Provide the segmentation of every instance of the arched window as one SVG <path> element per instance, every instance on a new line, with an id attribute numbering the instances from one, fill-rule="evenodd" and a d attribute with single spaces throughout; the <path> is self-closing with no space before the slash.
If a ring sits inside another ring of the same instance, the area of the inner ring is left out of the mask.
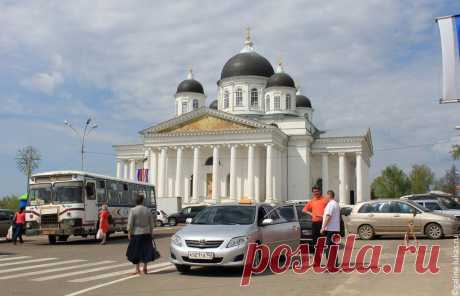
<path id="1" fill-rule="evenodd" d="M 195 99 L 193 101 L 193 110 L 199 109 L 198 108 L 198 101 L 199 100 Z"/>
<path id="2" fill-rule="evenodd" d="M 258 107 L 258 93 L 257 89 L 253 88 L 251 91 L 251 107 Z"/>
<path id="3" fill-rule="evenodd" d="M 280 96 L 278 95 L 279 96 L 275 96 L 274 99 L 274 109 L 275 111 L 279 111 L 281 109 L 280 106 Z"/>
<path id="4" fill-rule="evenodd" d="M 187 112 L 187 102 L 182 102 L 182 107 L 181 105 L 182 110 L 181 108 L 182 114 Z"/>
<path id="5" fill-rule="evenodd" d="M 290 110 L 291 108 L 291 98 L 290 94 L 286 94 L 286 103 L 285 101 L 286 105 L 286 110 Z"/>
<path id="6" fill-rule="evenodd" d="M 223 108 L 225 109 L 229 108 L 229 93 L 230 92 L 226 91 L 224 93 Z"/>
<path id="7" fill-rule="evenodd" d="M 243 104 L 242 89 L 240 88 L 238 88 L 235 93 L 235 105 L 238 106 L 242 106 Z"/>
<path id="8" fill-rule="evenodd" d="M 270 111 L 270 96 L 268 95 L 266 95 L 266 111 Z"/>

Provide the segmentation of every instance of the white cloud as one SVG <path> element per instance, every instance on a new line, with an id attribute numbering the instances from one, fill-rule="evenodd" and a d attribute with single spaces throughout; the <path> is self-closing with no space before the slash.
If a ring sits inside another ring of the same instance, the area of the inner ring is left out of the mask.
<path id="1" fill-rule="evenodd" d="M 35 73 L 31 78 L 21 81 L 22 85 L 32 90 L 37 90 L 44 93 L 49 95 L 53 94 L 56 88 L 62 83 L 64 79 L 60 73 L 56 72 L 48 73 L 43 72 L 39 73 Z"/>

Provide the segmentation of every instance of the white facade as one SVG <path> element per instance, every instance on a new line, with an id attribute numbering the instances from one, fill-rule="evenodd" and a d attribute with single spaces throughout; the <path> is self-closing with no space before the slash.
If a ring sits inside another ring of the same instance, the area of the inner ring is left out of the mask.
<path id="1" fill-rule="evenodd" d="M 238 75 L 233 77 L 225 77 L 218 82 L 217 110 L 204 107 L 205 98 L 204 93 L 183 92 L 176 94 L 176 117 L 141 131 L 141 143 L 129 145 L 113 145 L 117 155 L 116 170 L 117 177 L 135 179 L 137 169 L 149 168 L 149 181 L 156 185 L 158 197 L 181 197 L 184 205 L 203 202 L 217 203 L 235 201 L 245 198 L 257 201 L 274 202 L 309 199 L 312 186 L 321 183 L 323 191 L 334 190 L 341 205 L 370 200 L 369 169 L 373 152 L 370 130 L 352 131 L 321 131 L 312 124 L 313 109 L 310 104 L 296 105 L 296 87 L 283 85 L 266 87 L 269 77 L 253 75 Z M 199 100 L 199 106 L 182 112 L 180 108 L 183 102 L 190 104 L 194 99 Z M 253 51 L 252 43 L 248 38 L 243 53 Z M 275 97 L 280 97 L 279 105 L 275 106 Z M 269 107 L 265 96 L 270 96 Z"/>

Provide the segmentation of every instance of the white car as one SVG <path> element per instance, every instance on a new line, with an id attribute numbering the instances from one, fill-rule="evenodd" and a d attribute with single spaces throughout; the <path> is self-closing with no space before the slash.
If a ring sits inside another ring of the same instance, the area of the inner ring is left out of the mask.
<path id="1" fill-rule="evenodd" d="M 162 210 L 156 210 L 156 226 L 163 226 L 167 224 L 168 224 L 168 215 Z"/>

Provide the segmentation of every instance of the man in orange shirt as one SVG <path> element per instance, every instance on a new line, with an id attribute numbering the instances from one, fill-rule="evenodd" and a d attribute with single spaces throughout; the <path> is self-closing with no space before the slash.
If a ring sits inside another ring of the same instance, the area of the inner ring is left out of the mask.
<path id="1" fill-rule="evenodd" d="M 322 224 L 324 211 L 328 201 L 325 197 L 321 196 L 321 193 L 319 187 L 315 186 L 312 189 L 313 196 L 305 205 L 303 212 L 311 215 L 312 219 L 312 237 L 313 245 L 316 246 L 317 241 L 321 234 Z"/>

